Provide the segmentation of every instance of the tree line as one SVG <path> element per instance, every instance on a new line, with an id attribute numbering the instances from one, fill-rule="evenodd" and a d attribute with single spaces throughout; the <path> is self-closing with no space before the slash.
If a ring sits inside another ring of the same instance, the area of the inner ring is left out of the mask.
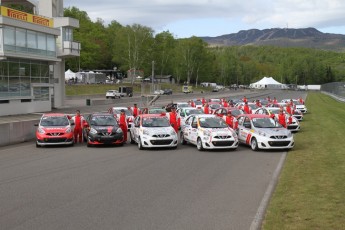
<path id="1" fill-rule="evenodd" d="M 99 18 L 93 23 L 86 12 L 74 7 L 64 9 L 65 16 L 78 19 L 80 23 L 80 28 L 74 30 L 74 40 L 81 43 L 81 52 L 80 57 L 66 60 L 66 68 L 75 71 L 81 70 L 108 69 L 116 68 L 126 73 L 128 69 L 144 71 L 145 76 L 150 76 L 152 72 L 152 62 L 154 61 L 154 69 L 155 75 L 173 75 L 178 83 L 188 82 L 197 85 L 201 82 L 214 82 L 225 85 L 237 84 L 242 85 L 247 85 L 259 80 L 265 76 L 270 76 L 283 83 L 303 85 L 324 83 L 345 80 L 345 53 L 306 48 L 285 48 L 270 46 L 247 46 L 211 47 L 201 39 L 197 37 L 178 39 L 168 31 L 155 34 L 152 28 L 138 24 L 124 26 L 114 20 L 107 25 Z"/>

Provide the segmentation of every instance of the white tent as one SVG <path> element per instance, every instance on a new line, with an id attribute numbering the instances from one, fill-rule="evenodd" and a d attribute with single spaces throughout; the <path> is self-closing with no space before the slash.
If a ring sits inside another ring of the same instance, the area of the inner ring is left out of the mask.
<path id="1" fill-rule="evenodd" d="M 69 69 L 65 72 L 65 80 L 67 80 L 67 81 L 71 79 L 76 77 L 76 74 L 72 71 Z"/>
<path id="2" fill-rule="evenodd" d="M 250 84 L 249 88 L 262 89 L 282 89 L 287 87 L 283 84 L 275 80 L 271 77 L 265 77 L 263 78 L 257 82 Z"/>

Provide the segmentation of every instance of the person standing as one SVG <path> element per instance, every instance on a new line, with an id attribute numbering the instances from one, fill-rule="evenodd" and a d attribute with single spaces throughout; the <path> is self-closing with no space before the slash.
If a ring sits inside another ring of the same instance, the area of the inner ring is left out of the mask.
<path id="1" fill-rule="evenodd" d="M 245 95 L 244 98 L 241 100 L 246 103 L 247 101 L 248 103 L 248 101 Z"/>
<path id="2" fill-rule="evenodd" d="M 172 107 L 171 112 L 168 113 L 169 121 L 172 126 L 176 132 L 177 134 L 180 127 L 180 119 L 176 111 L 176 108 L 174 107 Z"/>
<path id="3" fill-rule="evenodd" d="M 136 118 L 140 113 L 139 107 L 138 109 L 136 102 L 132 108 L 131 108 L 134 118 Z"/>
<path id="4" fill-rule="evenodd" d="M 206 104 L 206 100 L 203 96 L 201 100 L 203 106 L 204 105 Z"/>
<path id="5" fill-rule="evenodd" d="M 246 114 L 251 114 L 252 112 L 248 104 L 248 102 L 245 102 L 243 109 Z"/>
<path id="6" fill-rule="evenodd" d="M 225 107 L 229 107 L 229 105 L 226 99 L 224 97 L 222 101 L 222 106 Z"/>
<path id="7" fill-rule="evenodd" d="M 205 103 L 204 108 L 203 110 L 204 114 L 210 114 L 210 109 L 208 103 Z"/>
<path id="8" fill-rule="evenodd" d="M 80 114 L 80 110 L 76 110 L 76 115 L 71 118 L 71 119 L 74 123 L 74 141 L 76 144 L 79 140 L 79 143 L 82 143 L 82 133 L 83 125 L 85 122 L 85 121 L 84 117 Z"/>
<path id="9" fill-rule="evenodd" d="M 238 123 L 237 119 L 233 116 L 232 115 L 231 111 L 228 111 L 227 114 L 228 115 L 223 117 L 225 121 L 229 126 L 230 128 L 234 129 L 234 130 L 238 128 Z"/>
<path id="10" fill-rule="evenodd" d="M 119 117 L 119 125 L 123 132 L 124 136 L 123 142 L 126 143 L 127 141 L 128 126 L 127 121 L 127 117 L 125 113 L 125 111 L 126 110 L 122 109 Z"/>
<path id="11" fill-rule="evenodd" d="M 278 118 L 278 122 L 285 128 L 287 128 L 286 119 L 286 115 L 285 115 L 282 107 L 279 111 Z"/>
<path id="12" fill-rule="evenodd" d="M 196 107 L 194 100 L 190 100 L 190 106 L 192 107 Z"/>

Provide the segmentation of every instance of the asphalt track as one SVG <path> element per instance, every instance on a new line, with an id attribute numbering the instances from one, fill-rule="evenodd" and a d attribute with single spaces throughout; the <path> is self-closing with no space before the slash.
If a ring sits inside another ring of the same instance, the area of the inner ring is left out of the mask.
<path id="1" fill-rule="evenodd" d="M 56 147 L 36 148 L 33 141 L 0 148 L 0 229 L 111 229 L 208 229 L 255 229 L 259 228 L 264 210 L 273 189 L 286 153 L 282 151 L 265 151 L 253 152 L 249 147 L 241 146 L 236 151 L 208 151 L 200 152 L 192 145 L 179 146 L 176 150 L 163 149 L 139 151 L 136 145 L 127 144 L 122 147 L 109 147 L 87 148 L 85 144 L 78 144 L 73 147 Z M 296 91 L 263 91 L 276 99 L 305 97 L 307 93 Z M 85 112 L 104 110 L 108 106 L 88 107 L 71 103 L 59 111 L 73 112 L 77 107 Z M 263 97 L 261 92 L 250 93 L 242 92 L 249 97 Z M 172 99 L 169 96 L 160 100 L 161 104 Z M 242 96 L 236 91 L 236 97 Z M 208 94 L 206 98 L 214 97 Z M 179 100 L 178 95 L 173 98 Z"/>

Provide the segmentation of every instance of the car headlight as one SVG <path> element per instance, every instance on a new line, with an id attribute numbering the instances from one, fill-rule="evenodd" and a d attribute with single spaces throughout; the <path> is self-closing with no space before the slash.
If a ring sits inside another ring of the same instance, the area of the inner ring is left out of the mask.
<path id="1" fill-rule="evenodd" d="M 211 136 L 211 131 L 207 130 L 205 130 L 203 131 L 204 135 L 205 136 Z"/>
<path id="2" fill-rule="evenodd" d="M 150 133 L 147 129 L 143 129 L 143 135 L 150 135 Z"/>
<path id="3" fill-rule="evenodd" d="M 261 136 L 266 136 L 266 133 L 261 131 L 258 131 L 258 134 Z"/>
<path id="4" fill-rule="evenodd" d="M 289 138 L 293 136 L 292 135 L 291 130 L 290 132 L 289 130 L 287 135 Z"/>
<path id="5" fill-rule="evenodd" d="M 37 133 L 44 134 L 45 133 L 44 129 L 40 128 L 39 127 L 37 131 L 39 132 Z"/>
<path id="6" fill-rule="evenodd" d="M 171 130 L 170 133 L 170 135 L 175 136 L 173 135 L 177 135 L 176 134 L 175 130 Z"/>
<path id="7" fill-rule="evenodd" d="M 120 128 L 119 127 L 116 131 L 117 134 L 119 134 L 123 133 L 122 129 Z"/>
<path id="8" fill-rule="evenodd" d="M 94 128 L 90 128 L 90 129 L 89 133 L 93 134 L 97 134 L 97 132 Z"/>
<path id="9" fill-rule="evenodd" d="M 70 127 L 68 128 L 67 128 L 65 132 L 67 133 L 71 133 L 71 131 L 72 131 Z"/>

